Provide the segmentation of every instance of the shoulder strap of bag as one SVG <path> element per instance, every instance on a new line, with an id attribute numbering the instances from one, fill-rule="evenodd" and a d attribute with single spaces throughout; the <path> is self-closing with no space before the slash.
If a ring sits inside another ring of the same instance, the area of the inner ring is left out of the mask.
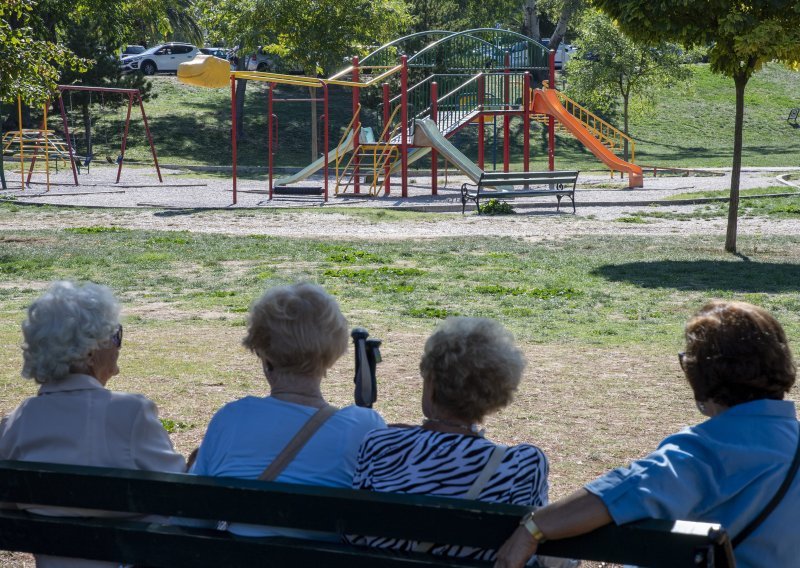
<path id="1" fill-rule="evenodd" d="M 467 492 L 463 497 L 465 499 L 477 499 L 481 491 L 500 465 L 506 453 L 507 447 L 503 445 L 497 445 L 492 452 L 488 461 L 478 477 Z"/>
<path id="2" fill-rule="evenodd" d="M 282 472 L 293 460 L 299 452 L 322 425 L 332 416 L 338 411 L 338 408 L 328 404 L 322 407 L 312 415 L 273 461 L 262 473 L 258 479 L 265 481 L 272 481 L 278 477 Z"/>
<path id="3" fill-rule="evenodd" d="M 483 488 L 497 469 L 502 461 L 508 448 L 506 446 L 497 444 L 493 450 L 488 461 L 479 475 L 462 498 L 467 499 L 476 499 Z M 412 549 L 413 551 L 427 553 L 433 548 L 434 543 L 430 542 L 417 542 Z"/>
<path id="4" fill-rule="evenodd" d="M 788 472 L 782 484 L 772 499 L 759 515 L 748 524 L 732 541 L 732 547 L 735 548 L 751 534 L 768 517 L 781 501 L 790 487 L 793 480 L 800 465 L 800 430 L 798 433 L 798 443 L 796 451 Z"/>

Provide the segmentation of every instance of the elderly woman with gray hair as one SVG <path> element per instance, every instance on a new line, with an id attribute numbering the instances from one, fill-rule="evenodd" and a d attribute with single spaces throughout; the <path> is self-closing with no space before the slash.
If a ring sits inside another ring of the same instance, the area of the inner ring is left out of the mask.
<path id="1" fill-rule="evenodd" d="M 511 334 L 495 321 L 481 318 L 452 317 L 446 320 L 427 340 L 421 360 L 423 424 L 415 427 L 392 427 L 371 432 L 365 439 L 360 449 L 353 487 L 373 491 L 444 496 L 540 507 L 548 503 L 548 461 L 541 449 L 529 444 L 507 447 L 486 439 L 481 425 L 488 416 L 504 408 L 511 402 L 521 380 L 526 361 Z M 347 539 L 356 544 L 410 551 L 427 551 L 434 554 L 485 560 L 494 559 L 495 550 L 352 535 Z M 571 561 L 547 559 L 547 566 L 572 565 Z"/>
<path id="2" fill-rule="evenodd" d="M 329 404 L 323 395 L 322 384 L 327 372 L 346 351 L 349 337 L 348 325 L 335 299 L 319 286 L 307 282 L 271 288 L 251 305 L 247 334 L 242 343 L 258 357 L 259 372 L 266 381 L 269 391 L 267 396 L 248 396 L 224 405 L 211 420 L 190 472 L 199 475 L 269 480 L 310 485 L 350 487 L 358 448 L 366 432 L 385 425 L 383 420 L 374 410 L 353 406 L 339 409 Z M 231 524 L 227 530 L 245 536 L 281 535 L 298 537 L 335 538 L 325 535 L 243 524 Z"/>
<path id="3" fill-rule="evenodd" d="M 175 452 L 166 432 L 158 419 L 155 403 L 140 395 L 109 391 L 106 386 L 111 377 L 119 373 L 118 361 L 123 335 L 119 319 L 120 307 L 110 289 L 93 283 L 79 284 L 63 281 L 53 283 L 47 292 L 31 304 L 22 327 L 24 340 L 22 376 L 40 384 L 37 395 L 26 400 L 0 422 L 0 459 L 34 461 L 172 472 L 182 472 L 185 468 L 184 458 Z M 44 556 L 36 557 L 38 568 L 49 568 L 117 566 L 112 563 Z M 53 515 L 102 514 L 97 512 L 29 508 L 34 512 Z"/>

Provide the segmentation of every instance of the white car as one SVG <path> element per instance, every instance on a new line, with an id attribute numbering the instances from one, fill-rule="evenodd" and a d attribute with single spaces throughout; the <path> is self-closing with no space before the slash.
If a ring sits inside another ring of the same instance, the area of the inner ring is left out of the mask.
<path id="1" fill-rule="evenodd" d="M 146 50 L 141 54 L 123 57 L 120 64 L 122 72 L 134 72 L 139 71 L 146 75 L 152 75 L 158 72 L 176 72 L 180 63 L 191 61 L 199 52 L 198 48 L 191 44 L 179 43 L 166 43 Z"/>
<path id="2" fill-rule="evenodd" d="M 567 63 L 569 59 L 575 52 L 577 48 L 562 41 L 557 48 L 555 58 L 555 68 L 560 70 Z M 542 38 L 541 43 L 547 48 L 549 44 L 549 38 Z"/>

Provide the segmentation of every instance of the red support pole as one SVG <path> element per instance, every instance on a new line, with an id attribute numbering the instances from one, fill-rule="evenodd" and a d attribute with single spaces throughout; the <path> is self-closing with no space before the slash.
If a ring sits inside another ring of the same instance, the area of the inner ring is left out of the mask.
<path id="1" fill-rule="evenodd" d="M 59 104 L 65 136 L 65 140 L 67 145 L 70 159 L 70 164 L 72 169 L 75 185 L 79 186 L 75 162 L 75 158 L 72 147 L 68 125 L 68 122 L 63 101 L 63 94 L 60 93 L 59 100 Z"/>
<path id="2" fill-rule="evenodd" d="M 478 108 L 479 112 L 478 135 L 478 166 L 482 171 L 484 168 L 485 135 L 484 111 L 485 95 L 485 77 L 482 73 L 478 79 Z"/>
<path id="3" fill-rule="evenodd" d="M 404 198 L 408 197 L 408 151 L 409 147 L 408 140 L 408 59 L 406 55 L 401 56 L 401 63 L 402 67 L 401 72 L 401 196 Z"/>
<path id="4" fill-rule="evenodd" d="M 551 115 L 549 115 L 548 122 L 548 162 L 550 172 L 555 170 L 554 160 L 555 158 L 555 118 Z M 554 50 L 549 50 L 549 81 L 548 88 L 555 89 L 555 56 L 556 54 Z"/>
<path id="5" fill-rule="evenodd" d="M 323 159 L 324 169 L 324 199 L 327 203 L 329 196 L 329 165 L 328 161 L 329 147 L 329 118 L 330 114 L 329 103 L 329 95 L 327 83 L 322 82 L 323 96 L 324 128 L 323 140 L 324 148 L 324 155 Z"/>
<path id="6" fill-rule="evenodd" d="M 390 128 L 389 122 L 391 117 L 390 98 L 390 87 L 388 83 L 383 83 L 383 119 L 384 137 L 382 141 L 386 144 L 388 144 L 390 140 Z M 387 159 L 384 172 L 384 179 L 385 195 L 390 195 L 391 189 L 391 183 L 390 179 L 391 173 L 391 165 Z"/>
<path id="7" fill-rule="evenodd" d="M 438 191 L 438 154 L 434 147 L 431 150 L 431 181 L 432 195 L 437 195 Z M 434 123 L 437 123 L 438 117 L 438 84 L 435 82 L 431 82 L 431 118 Z"/>
<path id="8" fill-rule="evenodd" d="M 133 102 L 133 94 L 128 94 L 128 105 L 126 118 L 121 147 L 120 159 L 118 161 L 118 170 L 117 174 L 116 183 L 119 183 L 121 175 L 122 164 L 123 164 L 129 128 L 130 119 Z"/>
<path id="9" fill-rule="evenodd" d="M 271 201 L 273 197 L 273 153 L 273 131 L 274 127 L 273 114 L 274 93 L 273 92 L 274 84 L 268 83 L 267 88 L 268 86 L 268 197 Z"/>
<path id="10" fill-rule="evenodd" d="M 352 111 L 355 119 L 353 125 L 353 150 L 354 154 L 353 163 L 354 171 L 353 175 L 354 193 L 359 195 L 360 191 L 360 158 L 359 154 L 360 138 L 360 117 L 359 113 L 360 91 L 359 87 L 353 87 L 353 94 Z M 358 56 L 354 56 L 352 60 L 353 71 L 352 72 L 352 79 L 354 83 L 358 83 L 359 79 L 359 60 Z"/>
<path id="11" fill-rule="evenodd" d="M 523 80 L 523 152 L 523 171 L 529 171 L 530 153 L 530 103 L 531 77 L 529 72 L 525 72 Z"/>
<path id="12" fill-rule="evenodd" d="M 233 197 L 232 204 L 237 204 L 237 133 L 236 92 L 236 80 L 234 76 L 231 76 L 231 107 L 232 127 L 231 131 L 232 137 L 232 193 Z"/>
<path id="13" fill-rule="evenodd" d="M 136 98 L 138 99 L 140 110 L 143 120 L 145 131 L 150 147 L 158 177 L 160 183 L 163 183 L 163 179 L 161 174 L 155 147 L 149 126 L 141 95 L 137 89 Z"/>
<path id="14" fill-rule="evenodd" d="M 510 53 L 506 51 L 505 56 L 504 87 L 504 108 L 503 123 L 504 141 L 503 150 L 504 172 L 508 172 L 510 168 L 510 113 Z"/>

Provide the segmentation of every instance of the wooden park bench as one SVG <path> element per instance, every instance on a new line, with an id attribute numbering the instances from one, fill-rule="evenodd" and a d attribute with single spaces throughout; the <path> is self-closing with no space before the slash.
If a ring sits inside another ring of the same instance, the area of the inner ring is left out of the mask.
<path id="1" fill-rule="evenodd" d="M 796 126 L 798 126 L 798 118 L 800 114 L 800 108 L 795 108 L 791 109 L 788 116 L 787 121 L 794 124 Z"/>
<path id="2" fill-rule="evenodd" d="M 477 184 L 465 183 L 461 187 L 463 215 L 468 200 L 474 201 L 480 215 L 480 198 L 513 198 L 527 196 L 556 195 L 557 199 L 557 211 L 560 210 L 560 202 L 563 196 L 567 196 L 571 199 L 574 213 L 575 213 L 575 201 L 574 196 L 576 183 L 579 171 L 545 171 L 541 172 L 483 172 Z"/>
<path id="3" fill-rule="evenodd" d="M 403 553 L 348 545 L 336 538 L 344 534 L 362 534 L 496 548 L 515 530 L 527 507 L 428 496 L 389 494 L 228 478 L 213 478 L 128 470 L 0 460 L 0 503 L 23 503 L 65 507 L 76 507 L 149 515 L 243 522 L 333 533 L 332 541 L 269 537 L 240 537 L 229 532 L 117 517 L 59 517 L 39 515 L 16 509 L 0 508 L 0 549 L 121 562 L 150 567 L 234 568 L 260 566 L 323 567 L 490 566 L 488 562 L 438 557 L 420 552 Z M 659 567 L 734 567 L 728 535 L 717 525 L 690 522 L 646 521 L 623 526 L 608 526 L 581 537 L 547 542 L 538 547 L 542 554 Z"/>

